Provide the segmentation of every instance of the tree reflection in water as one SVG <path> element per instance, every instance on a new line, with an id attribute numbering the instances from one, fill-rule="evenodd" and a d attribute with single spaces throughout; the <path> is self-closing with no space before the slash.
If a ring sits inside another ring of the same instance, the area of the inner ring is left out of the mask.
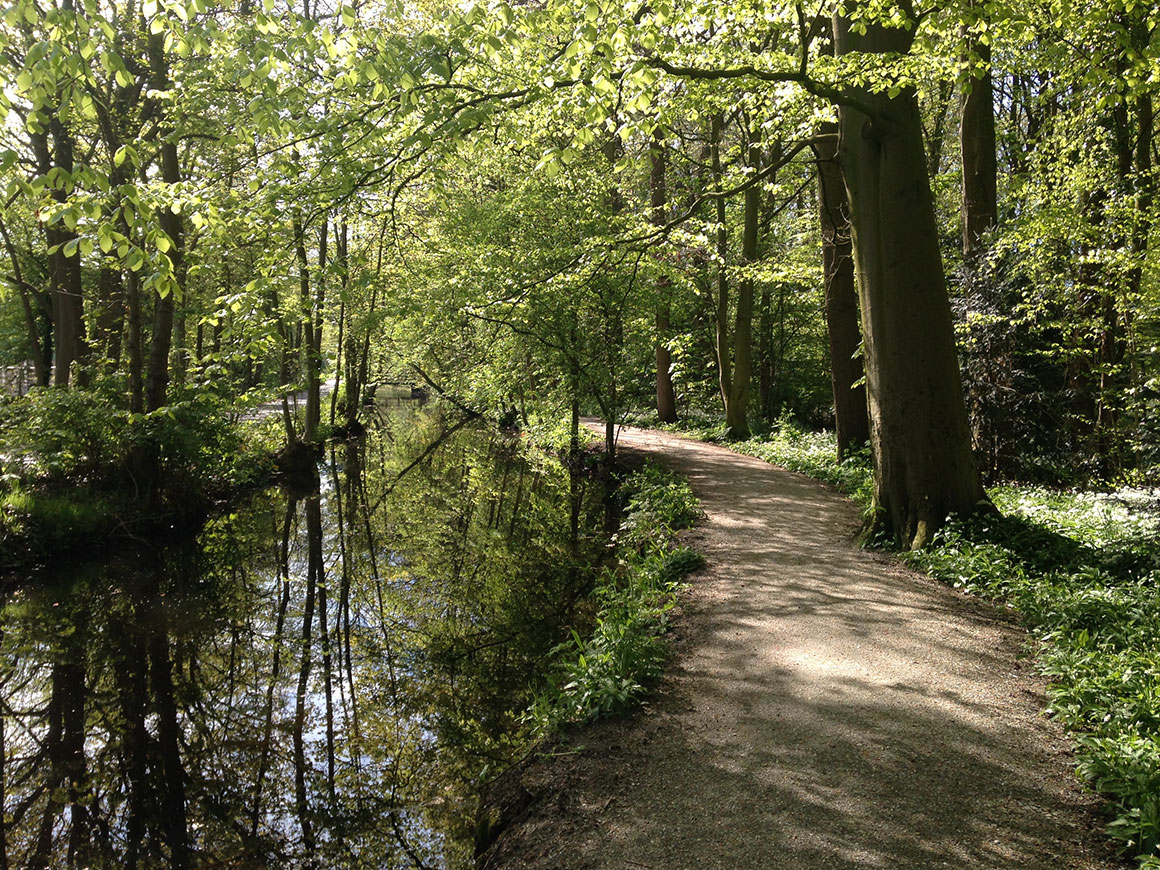
<path id="1" fill-rule="evenodd" d="M 192 543 L 149 542 L 19 583 L 6 597 L 0 628 L 0 795 L 5 810 L 0 869 L 61 867 L 456 867 L 470 864 L 474 783 L 503 767 L 520 746 L 520 715 L 542 681 L 548 652 L 586 612 L 594 565 L 602 552 L 603 497 L 595 486 L 497 432 L 425 414 L 387 421 L 363 442 L 333 446 L 320 467 L 319 485 L 306 493 L 263 492 L 234 513 L 212 520 Z"/>

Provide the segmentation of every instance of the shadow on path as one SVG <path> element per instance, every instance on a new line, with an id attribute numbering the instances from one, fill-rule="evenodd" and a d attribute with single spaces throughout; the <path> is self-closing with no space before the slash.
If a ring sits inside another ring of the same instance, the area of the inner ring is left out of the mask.
<path id="1" fill-rule="evenodd" d="M 707 516 L 693 542 L 707 555 L 707 569 L 696 576 L 679 624 L 676 657 L 654 700 L 635 716 L 586 729 L 568 739 L 583 751 L 563 760 L 533 765 L 523 772 L 523 784 L 535 798 L 529 818 L 503 836 L 481 864 L 486 867 L 633 868 L 1062 868 L 1113 867 L 1089 803 L 1073 782 L 1061 736 L 1041 715 L 1041 685 L 1018 655 L 1024 638 L 1001 613 L 854 545 L 859 519 L 851 503 L 809 479 L 718 447 L 655 432 L 624 430 L 620 442 L 625 449 L 646 451 L 688 476 Z"/>

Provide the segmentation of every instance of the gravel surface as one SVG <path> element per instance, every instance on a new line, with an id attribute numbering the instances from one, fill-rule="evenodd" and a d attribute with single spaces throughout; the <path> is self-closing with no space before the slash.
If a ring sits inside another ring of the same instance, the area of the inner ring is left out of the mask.
<path id="1" fill-rule="evenodd" d="M 553 756 L 526 764 L 500 782 L 491 799 L 514 817 L 478 865 L 487 868 L 927 868 L 1107 868 L 1125 866 L 1112 859 L 1092 800 L 1075 783 L 1064 738 L 1043 715 L 1043 684 L 1022 654 L 1026 638 L 1004 613 L 855 546 L 858 512 L 847 500 L 812 480 L 722 448 L 658 432 L 624 429 L 619 444 L 654 456 L 689 478 L 707 516 L 689 540 L 708 558 L 681 605 L 669 672 L 643 710 L 563 737 Z"/>

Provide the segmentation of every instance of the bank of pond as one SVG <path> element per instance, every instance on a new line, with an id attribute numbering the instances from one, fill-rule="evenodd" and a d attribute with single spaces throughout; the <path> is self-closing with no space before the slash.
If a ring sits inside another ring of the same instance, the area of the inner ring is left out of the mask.
<path id="1" fill-rule="evenodd" d="M 481 423 L 457 424 L 435 410 L 398 409 L 359 440 L 329 445 L 320 464 L 317 488 L 260 490 L 182 539 L 129 541 L 8 581 L 0 624 L 0 789 L 4 812 L 0 867 L 460 867 L 470 865 L 476 838 L 477 788 L 522 754 L 545 721 L 567 717 L 557 700 L 568 668 L 566 649 L 583 650 L 582 636 L 602 621 L 595 588 L 613 583 L 624 560 L 612 544 L 622 504 L 596 459 L 569 464 Z"/>

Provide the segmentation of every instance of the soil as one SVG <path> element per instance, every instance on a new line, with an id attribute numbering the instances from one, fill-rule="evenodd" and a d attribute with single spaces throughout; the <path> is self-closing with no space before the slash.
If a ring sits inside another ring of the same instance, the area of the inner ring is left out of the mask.
<path id="1" fill-rule="evenodd" d="M 671 667 L 648 701 L 635 713 L 565 734 L 550 751 L 507 773 L 489 797 L 502 831 L 478 861 L 479 868 L 699 868 L 1109 868 L 1127 866 L 1113 859 L 1095 800 L 1076 782 L 1065 738 L 1044 714 L 1044 686 L 1026 652 L 1028 640 L 1009 614 L 904 568 L 890 556 L 860 550 L 854 539 L 860 520 L 855 506 L 819 483 L 727 449 L 658 432 L 624 429 L 620 448 L 648 453 L 689 478 L 706 515 L 688 540 L 706 556 L 707 568 L 693 576 L 674 624 Z"/>

